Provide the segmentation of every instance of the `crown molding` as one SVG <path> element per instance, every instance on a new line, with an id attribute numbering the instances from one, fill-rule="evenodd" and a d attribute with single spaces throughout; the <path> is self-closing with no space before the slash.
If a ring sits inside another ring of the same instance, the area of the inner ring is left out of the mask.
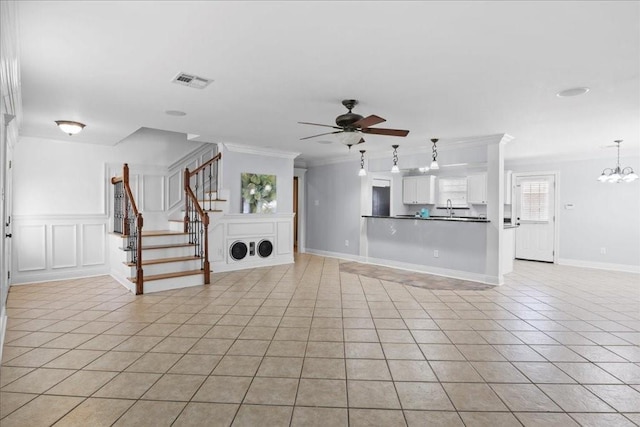
<path id="1" fill-rule="evenodd" d="M 505 133 L 499 134 L 458 138 L 443 138 L 438 141 L 437 149 L 439 153 L 467 148 L 487 146 L 495 144 L 507 144 L 515 138 Z M 321 166 L 358 160 L 360 159 L 355 157 L 351 158 L 348 154 L 338 157 L 331 157 L 320 159 L 307 161 L 307 166 L 312 167 Z M 401 149 L 401 156 L 424 154 L 431 154 L 431 144 L 418 147 Z M 366 159 L 378 159 L 390 157 L 392 150 L 388 149 L 376 151 L 367 151 Z"/>
<path id="2" fill-rule="evenodd" d="M 297 152 L 293 152 L 261 147 L 252 146 L 240 144 L 230 143 L 219 143 L 224 147 L 226 151 L 246 154 L 250 154 L 273 157 L 283 158 L 290 159 L 294 159 L 302 153 Z"/>
<path id="3" fill-rule="evenodd" d="M 615 152 L 608 156 L 601 151 L 591 151 L 589 152 L 565 153 L 550 155 L 535 156 L 512 158 L 505 158 L 505 165 L 510 167 L 515 166 L 560 163 L 580 162 L 593 160 L 608 161 L 615 163 Z M 621 162 L 627 161 L 628 162 L 639 161 L 640 153 L 635 151 L 626 156 L 621 156 Z"/>

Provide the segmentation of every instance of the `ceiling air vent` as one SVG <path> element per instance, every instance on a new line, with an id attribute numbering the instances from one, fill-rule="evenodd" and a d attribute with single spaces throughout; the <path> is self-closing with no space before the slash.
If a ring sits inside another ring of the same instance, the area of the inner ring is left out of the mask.
<path id="1" fill-rule="evenodd" d="M 173 78 L 172 82 L 178 84 L 198 89 L 203 89 L 209 85 L 213 80 L 201 77 L 191 74 L 180 72 Z"/>

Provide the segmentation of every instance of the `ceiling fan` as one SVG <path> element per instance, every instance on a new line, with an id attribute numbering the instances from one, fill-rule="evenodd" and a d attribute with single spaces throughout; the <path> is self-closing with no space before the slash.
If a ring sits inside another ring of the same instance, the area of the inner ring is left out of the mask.
<path id="1" fill-rule="evenodd" d="M 335 129 L 335 131 L 323 133 L 307 137 L 301 138 L 303 140 L 325 135 L 336 134 L 344 134 L 344 138 L 342 138 L 342 142 L 349 147 L 365 142 L 360 134 L 373 134 L 391 136 L 404 137 L 408 135 L 409 131 L 405 130 L 381 128 L 372 128 L 371 126 L 387 121 L 376 115 L 372 115 L 364 117 L 351 111 L 358 104 L 358 100 L 348 99 L 341 102 L 349 111 L 338 116 L 335 121 L 337 126 L 305 122 L 297 122 L 303 124 L 327 127 Z"/>

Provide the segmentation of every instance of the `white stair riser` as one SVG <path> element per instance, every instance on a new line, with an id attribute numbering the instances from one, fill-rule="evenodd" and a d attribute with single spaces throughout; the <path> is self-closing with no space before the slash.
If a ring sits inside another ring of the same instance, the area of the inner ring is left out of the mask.
<path id="1" fill-rule="evenodd" d="M 147 236 L 143 236 L 142 240 L 143 246 L 152 246 L 172 244 L 185 243 L 189 242 L 189 236 L 185 234 L 178 234 L 176 235 Z M 127 240 L 123 238 L 122 241 L 121 247 L 125 248 L 127 244 Z M 181 232 L 183 230 L 176 230 Z"/>
<path id="2" fill-rule="evenodd" d="M 142 267 L 144 276 L 149 276 L 153 275 L 195 270 L 200 269 L 201 265 L 200 259 L 196 259 L 190 261 L 165 263 L 144 265 Z M 128 277 L 134 277 L 136 273 L 135 267 L 129 267 Z"/>
<path id="3" fill-rule="evenodd" d="M 183 232 L 184 230 L 184 223 L 182 222 L 169 221 L 169 229 L 170 231 Z"/>
<path id="4" fill-rule="evenodd" d="M 202 285 L 204 284 L 204 277 L 201 275 L 194 275 L 150 281 L 144 283 L 144 292 L 145 294 L 173 289 L 183 288 Z"/>
<path id="5" fill-rule="evenodd" d="M 177 235 L 172 235 L 150 236 L 143 236 L 142 240 L 143 246 L 150 245 L 162 245 L 169 244 L 188 243 L 189 239 L 188 235 L 182 234 Z"/>
<path id="6" fill-rule="evenodd" d="M 157 259 L 178 257 L 195 255 L 195 246 L 188 246 L 186 247 L 178 247 L 148 250 L 143 249 L 142 254 L 142 260 L 153 260 Z"/>

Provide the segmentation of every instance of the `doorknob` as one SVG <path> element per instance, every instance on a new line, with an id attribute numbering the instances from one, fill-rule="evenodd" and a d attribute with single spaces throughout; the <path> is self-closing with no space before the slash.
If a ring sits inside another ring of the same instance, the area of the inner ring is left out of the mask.
<path id="1" fill-rule="evenodd" d="M 9 234 L 5 234 L 5 237 L 10 238 L 12 237 L 12 235 L 10 232 Z"/>

